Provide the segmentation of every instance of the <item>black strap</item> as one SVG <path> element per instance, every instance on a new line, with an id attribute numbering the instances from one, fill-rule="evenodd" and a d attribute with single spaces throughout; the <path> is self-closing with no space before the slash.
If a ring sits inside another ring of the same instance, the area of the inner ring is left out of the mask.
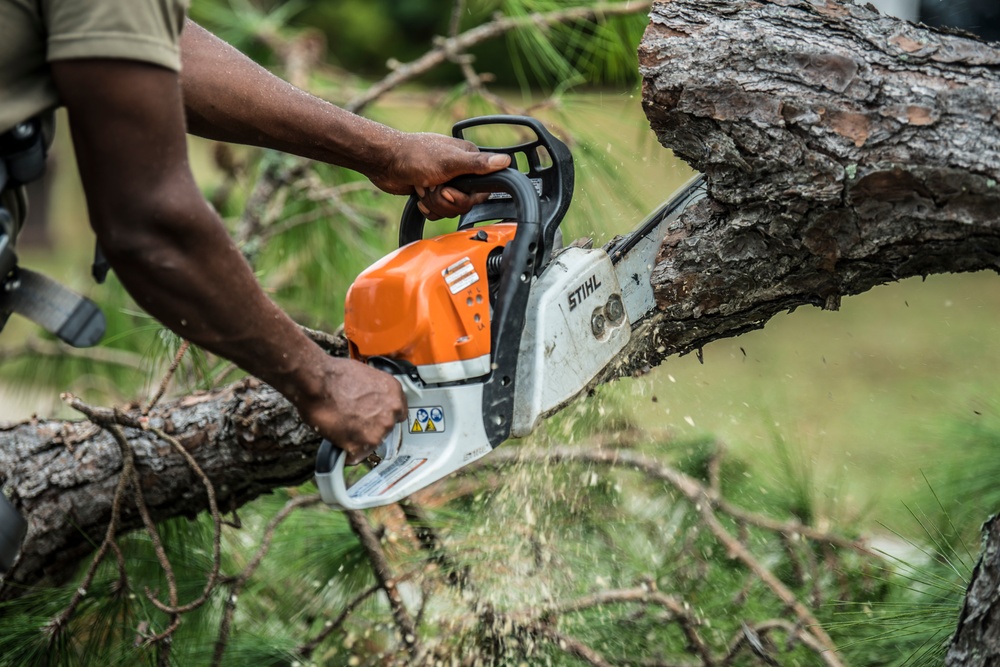
<path id="1" fill-rule="evenodd" d="M 95 247 L 94 258 L 91 270 L 92 276 L 99 285 L 104 283 L 111 268 L 109 263 L 105 257 L 101 248 L 99 242 L 95 242 Z"/>
<path id="2" fill-rule="evenodd" d="M 104 315 L 95 303 L 49 278 L 33 271 L 18 267 L 0 291 L 0 324 L 10 313 L 16 313 L 31 320 L 73 347 L 88 347 L 97 343 L 104 334 L 106 323 Z"/>
<path id="3" fill-rule="evenodd" d="M 14 270 L 17 264 L 17 257 L 14 249 L 14 245 L 16 238 L 16 232 L 15 225 L 17 224 L 12 215 L 0 204 L 0 287 L 4 282 L 5 278 Z M 3 172 L 2 165 L 0 161 L 0 172 Z"/>
<path id="4" fill-rule="evenodd" d="M 5 324 L 11 313 L 17 313 L 33 321 L 72 346 L 87 347 L 95 344 L 103 335 L 105 328 L 105 316 L 94 303 L 45 276 L 19 267 L 14 249 L 19 223 L 0 201 L 0 330 Z M 0 193 L 9 188 L 20 187 L 42 176 L 45 170 L 46 153 L 41 121 L 37 118 L 17 125 L 0 136 Z M 98 264 L 95 259 L 95 279 Z"/>

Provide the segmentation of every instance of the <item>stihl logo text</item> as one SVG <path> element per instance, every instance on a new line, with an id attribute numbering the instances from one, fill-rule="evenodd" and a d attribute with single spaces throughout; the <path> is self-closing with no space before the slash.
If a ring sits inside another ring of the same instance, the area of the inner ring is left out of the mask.
<path id="1" fill-rule="evenodd" d="M 573 310 L 602 285 L 595 274 L 568 295 L 569 309 Z"/>

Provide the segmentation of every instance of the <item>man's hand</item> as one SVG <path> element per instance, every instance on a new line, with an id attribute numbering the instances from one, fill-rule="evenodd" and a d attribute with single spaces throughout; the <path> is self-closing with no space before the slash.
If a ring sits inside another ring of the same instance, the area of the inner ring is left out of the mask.
<path id="1" fill-rule="evenodd" d="M 458 176 L 469 174 L 486 174 L 498 171 L 510 166 L 510 157 L 504 154 L 479 152 L 478 148 L 470 142 L 433 133 L 403 133 L 400 138 L 395 151 L 380 173 L 369 175 L 373 183 L 387 193 L 407 195 L 415 192 L 421 198 L 417 208 L 430 220 L 461 215 L 486 198 L 485 194 L 466 194 L 454 188 L 438 186 Z"/>
<path id="2" fill-rule="evenodd" d="M 301 417 L 335 445 L 347 453 L 347 465 L 358 464 L 375 450 L 395 424 L 407 419 L 407 403 L 400 384 L 388 374 L 371 368 L 357 361 L 328 357 L 329 363 L 324 372 L 324 391 L 318 400 L 303 401 L 298 406 Z"/>

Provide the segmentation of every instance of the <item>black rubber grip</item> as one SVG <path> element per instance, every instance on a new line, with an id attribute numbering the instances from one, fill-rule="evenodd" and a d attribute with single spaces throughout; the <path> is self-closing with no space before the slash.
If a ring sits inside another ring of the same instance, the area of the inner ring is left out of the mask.
<path id="1" fill-rule="evenodd" d="M 91 301 L 82 299 L 56 334 L 62 340 L 72 346 L 80 348 L 90 347 L 98 343 L 103 336 L 106 328 L 106 320 L 102 311 Z"/>
<path id="2" fill-rule="evenodd" d="M 316 469 L 316 473 L 325 474 L 333 471 L 335 461 L 339 451 L 329 440 L 324 439 L 317 454 Z"/>

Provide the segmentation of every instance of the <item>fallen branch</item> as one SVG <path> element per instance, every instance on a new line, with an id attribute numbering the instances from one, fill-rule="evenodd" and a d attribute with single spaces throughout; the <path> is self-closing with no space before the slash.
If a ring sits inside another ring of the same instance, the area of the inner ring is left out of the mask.
<path id="1" fill-rule="evenodd" d="M 270 519 L 263 533 L 259 547 L 252 558 L 238 575 L 226 578 L 225 582 L 229 587 L 229 593 L 226 598 L 213 653 L 212 667 L 221 664 L 232 628 L 232 621 L 236 608 L 237 600 L 246 584 L 256 571 L 269 551 L 277 528 L 283 522 L 297 509 L 317 505 L 320 501 L 318 494 L 298 496 L 288 501 L 283 508 Z"/>
<path id="2" fill-rule="evenodd" d="M 302 423 L 293 407 L 270 388 L 251 378 L 212 393 L 198 394 L 158 405 L 146 416 L 135 406 L 126 411 L 88 407 L 71 399 L 73 407 L 83 407 L 95 423 L 120 426 L 134 454 L 136 468 L 152 523 L 176 516 L 194 516 L 211 506 L 203 479 L 180 450 L 167 444 L 152 429 L 158 429 L 181 445 L 215 489 L 218 508 L 234 509 L 277 486 L 295 485 L 311 478 L 319 437 L 312 428 Z M 74 571 L 75 564 L 103 540 L 119 476 L 122 457 L 115 439 L 89 422 L 65 422 L 58 420 L 36 420 L 0 427 L 0 474 L 22 513 L 29 519 L 29 529 L 18 565 L 3 582 L 0 599 L 23 594 L 28 586 L 46 582 L 50 585 L 64 582 Z M 122 506 L 118 531 L 125 532 L 145 525 L 139 509 Z"/>
<path id="3" fill-rule="evenodd" d="M 412 658 L 419 654 L 420 649 L 416 627 L 403 601 L 398 588 L 398 580 L 394 575 L 380 543 L 364 513 L 357 511 L 346 511 L 345 514 L 352 529 L 358 537 L 366 552 L 374 574 L 381 588 L 387 596 L 400 639 L 408 654 Z"/>

